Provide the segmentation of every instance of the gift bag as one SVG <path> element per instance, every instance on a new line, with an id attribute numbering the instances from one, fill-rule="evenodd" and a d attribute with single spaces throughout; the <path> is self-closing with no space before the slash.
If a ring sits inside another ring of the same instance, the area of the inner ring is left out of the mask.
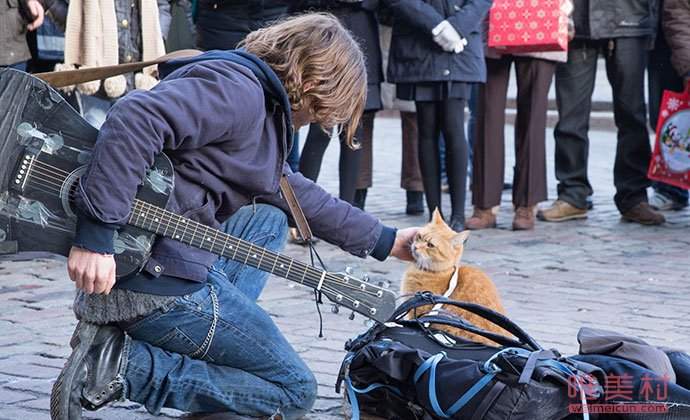
<path id="1" fill-rule="evenodd" d="M 568 21 L 572 8 L 572 3 L 567 0 L 494 0 L 489 17 L 488 46 L 506 53 L 541 52 L 554 51 L 567 51 L 568 41 Z"/>
<path id="2" fill-rule="evenodd" d="M 664 91 L 660 107 L 659 117 L 657 125 L 655 144 L 647 175 L 650 179 L 660 181 L 686 189 L 690 189 L 690 84 L 684 92 Z"/>

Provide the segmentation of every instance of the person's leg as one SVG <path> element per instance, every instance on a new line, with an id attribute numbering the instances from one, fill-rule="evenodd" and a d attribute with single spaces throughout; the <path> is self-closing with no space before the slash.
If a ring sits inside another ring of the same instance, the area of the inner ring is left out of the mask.
<path id="1" fill-rule="evenodd" d="M 420 214 L 424 212 L 423 199 L 423 186 L 418 155 L 418 137 L 417 118 L 416 113 L 401 111 L 402 150 L 401 186 L 406 192 L 406 200 L 407 198 L 406 211 L 407 214 Z"/>
<path id="2" fill-rule="evenodd" d="M 254 301 L 265 284 L 268 274 L 232 261 L 221 259 L 211 268 L 208 284 L 200 291 L 180 298 L 171 306 L 135 322 L 123 325 L 133 339 L 127 361 L 126 378 L 129 399 L 144 404 L 148 411 L 156 414 L 163 406 L 190 412 L 220 412 L 227 411 L 248 416 L 268 416 L 280 411 L 289 419 L 294 418 L 310 409 L 316 395 L 316 384 L 312 374 L 282 335 L 270 318 Z M 238 211 L 224 226 L 226 232 L 274 251 L 280 251 L 284 243 L 287 224 L 285 215 L 278 208 L 257 204 L 255 213 L 250 205 Z"/>
<path id="3" fill-rule="evenodd" d="M 475 136 L 477 121 L 477 100 L 479 89 L 482 83 L 473 83 L 470 89 L 470 96 L 467 102 L 467 106 L 469 111 L 469 115 L 467 123 L 467 131 L 468 155 L 468 176 L 471 182 L 473 167 L 473 159 Z"/>
<path id="4" fill-rule="evenodd" d="M 365 112 L 362 117 L 362 136 L 359 140 L 361 145 L 362 159 L 356 184 L 355 205 L 361 209 L 364 209 L 367 193 L 367 189 L 371 187 L 373 183 L 373 135 L 375 112 Z"/>
<path id="5" fill-rule="evenodd" d="M 310 124 L 309 131 L 302 150 L 299 162 L 299 171 L 307 178 L 315 182 L 317 181 L 325 151 L 331 139 L 330 135 L 323 130 L 319 124 Z"/>
<path id="6" fill-rule="evenodd" d="M 293 138 L 293 144 L 289 154 L 286 159 L 286 161 L 293 172 L 298 172 L 299 170 L 300 159 L 299 142 L 299 132 L 295 131 Z"/>
<path id="7" fill-rule="evenodd" d="M 339 198 L 349 203 L 354 205 L 355 201 L 356 185 L 360 170 L 363 156 L 363 151 L 359 149 L 354 150 L 345 144 L 345 135 L 341 132 L 340 141 L 339 174 Z M 363 137 L 363 126 L 361 121 L 354 138 L 359 139 Z"/>
<path id="8" fill-rule="evenodd" d="M 477 116 L 476 135 L 474 149 L 472 187 L 472 203 L 477 209 L 488 210 L 500 204 L 503 186 L 504 174 L 504 135 L 506 100 L 512 58 L 506 57 L 501 59 L 486 59 L 487 69 L 487 81 L 485 85 L 480 85 L 477 98 Z"/>
<path id="9" fill-rule="evenodd" d="M 513 187 L 513 203 L 515 207 L 533 207 L 538 203 L 547 199 L 545 143 L 546 118 L 548 102 L 548 93 L 557 63 L 549 61 L 530 58 L 517 58 L 516 63 L 518 94 L 517 104 L 518 114 L 515 129 L 516 171 L 514 176 Z"/>
<path id="10" fill-rule="evenodd" d="M 467 142 L 465 136 L 464 115 L 465 99 L 448 99 L 442 102 L 440 116 L 442 129 L 446 146 L 446 164 L 451 204 L 451 217 L 449 221 L 449 226 L 456 231 L 464 230 L 465 218 L 465 205 L 468 161 Z"/>
<path id="11" fill-rule="evenodd" d="M 614 118 L 618 131 L 618 139 L 614 169 L 614 183 L 617 191 L 614 199 L 620 212 L 626 212 L 642 202 L 647 202 L 646 188 L 650 186 L 650 182 L 646 175 L 651 153 L 647 124 L 644 93 L 644 74 L 646 66 L 645 37 L 636 38 L 619 38 L 615 40 L 615 48 L 606 55 L 606 65 L 607 75 L 613 91 Z"/>
<path id="12" fill-rule="evenodd" d="M 555 144 L 555 170 L 558 181 L 558 198 L 579 209 L 586 209 L 588 196 L 592 191 L 587 172 L 589 145 L 588 133 L 591 108 L 591 99 L 594 87 L 598 50 L 595 45 L 584 43 L 571 43 L 571 48 L 568 52 L 568 62 L 559 64 L 556 70 L 556 97 L 559 116 L 559 120 L 554 130 Z"/>
<path id="13" fill-rule="evenodd" d="M 430 218 L 436 208 L 442 211 L 441 204 L 441 192 L 440 169 L 439 144 L 440 126 L 438 118 L 438 106 L 436 102 L 416 102 L 418 126 L 418 139 L 420 170 L 421 172 L 425 195 Z"/>

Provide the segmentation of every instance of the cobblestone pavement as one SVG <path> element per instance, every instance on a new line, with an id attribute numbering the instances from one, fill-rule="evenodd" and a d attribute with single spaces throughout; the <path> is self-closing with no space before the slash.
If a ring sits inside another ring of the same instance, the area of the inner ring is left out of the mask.
<path id="1" fill-rule="evenodd" d="M 656 344 L 690 349 L 689 305 L 690 287 L 688 250 L 690 217 L 687 211 L 669 213 L 667 225 L 660 227 L 644 227 L 622 223 L 613 204 L 612 170 L 616 134 L 608 132 L 592 132 L 590 175 L 595 188 L 594 209 L 587 220 L 557 224 L 538 223 L 534 232 L 511 232 L 510 194 L 505 195 L 497 229 L 473 233 L 465 253 L 464 262 L 481 266 L 497 283 L 511 317 L 546 346 L 554 346 L 566 353 L 577 351 L 576 332 L 584 325 L 613 329 L 640 336 Z M 68 355 L 68 340 L 75 324 L 70 308 L 74 285 L 66 277 L 64 259 L 48 258 L 20 261 L 15 256 L 0 263 L 0 419 L 47 419 L 51 384 Z M 333 388 L 345 341 L 366 328 L 361 317 L 349 322 L 347 313 L 332 314 L 328 305 L 323 306 L 325 338 L 318 338 L 318 319 L 310 291 L 273 277 L 260 301 L 315 372 L 319 382 L 319 398 L 310 419 L 342 419 L 341 399 Z M 375 121 L 375 185 L 369 194 L 367 209 L 389 224 L 401 227 L 423 224 L 426 216 L 410 217 L 404 215 L 404 192 L 399 189 L 400 136 L 399 119 L 383 118 Z M 321 242 L 318 248 L 331 270 L 339 270 L 349 264 L 359 273 L 368 273 L 375 279 L 390 280 L 394 289 L 398 287 L 404 264 L 395 261 L 379 262 L 355 258 Z M 146 419 L 153 418 L 136 404 L 127 401 L 84 416 L 90 419 Z M 337 147 L 329 147 L 322 175 L 323 184 L 331 191 L 337 191 Z M 289 244 L 286 253 L 306 261 L 309 256 L 305 249 Z M 552 171 L 553 141 L 549 138 L 550 195 L 554 197 L 555 182 Z M 183 414 L 167 409 L 159 418 L 177 418 Z M 512 168 L 512 147 L 508 147 L 507 167 Z"/>

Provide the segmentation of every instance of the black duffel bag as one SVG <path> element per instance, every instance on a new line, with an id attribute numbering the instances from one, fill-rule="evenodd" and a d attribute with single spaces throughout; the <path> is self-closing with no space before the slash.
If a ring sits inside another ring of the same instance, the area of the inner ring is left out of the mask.
<path id="1" fill-rule="evenodd" d="M 387 419 L 442 419 L 446 418 L 470 420 L 555 420 L 568 418 L 588 418 L 588 414 L 574 415 L 568 406 L 574 403 L 586 409 L 587 401 L 601 398 L 604 372 L 594 366 L 563 357 L 555 350 L 545 350 L 523 330 L 503 315 L 479 305 L 451 300 L 428 293 L 419 293 L 399 306 L 387 323 L 376 325 L 345 345 L 348 352 L 341 367 L 336 389 L 339 393 L 343 384 L 352 410 L 352 419 L 358 420 L 360 411 Z M 452 305 L 480 316 L 512 334 L 512 338 L 482 330 L 450 312 L 434 311 L 422 317 L 410 316 L 420 306 L 437 304 Z M 494 347 L 454 336 L 433 328 L 440 323 L 487 337 L 499 344 Z"/>

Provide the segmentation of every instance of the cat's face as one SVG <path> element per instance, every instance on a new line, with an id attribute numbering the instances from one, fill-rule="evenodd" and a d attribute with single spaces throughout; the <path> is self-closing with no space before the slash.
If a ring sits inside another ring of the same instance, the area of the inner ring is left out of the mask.
<path id="1" fill-rule="evenodd" d="M 417 267 L 423 270 L 432 271 L 441 271 L 446 270 L 456 265 L 462 256 L 464 244 L 469 236 L 470 231 L 465 231 L 458 233 L 454 231 L 445 223 L 437 209 L 433 213 L 431 222 L 424 226 L 419 230 L 412 243 L 411 250 Z"/>

